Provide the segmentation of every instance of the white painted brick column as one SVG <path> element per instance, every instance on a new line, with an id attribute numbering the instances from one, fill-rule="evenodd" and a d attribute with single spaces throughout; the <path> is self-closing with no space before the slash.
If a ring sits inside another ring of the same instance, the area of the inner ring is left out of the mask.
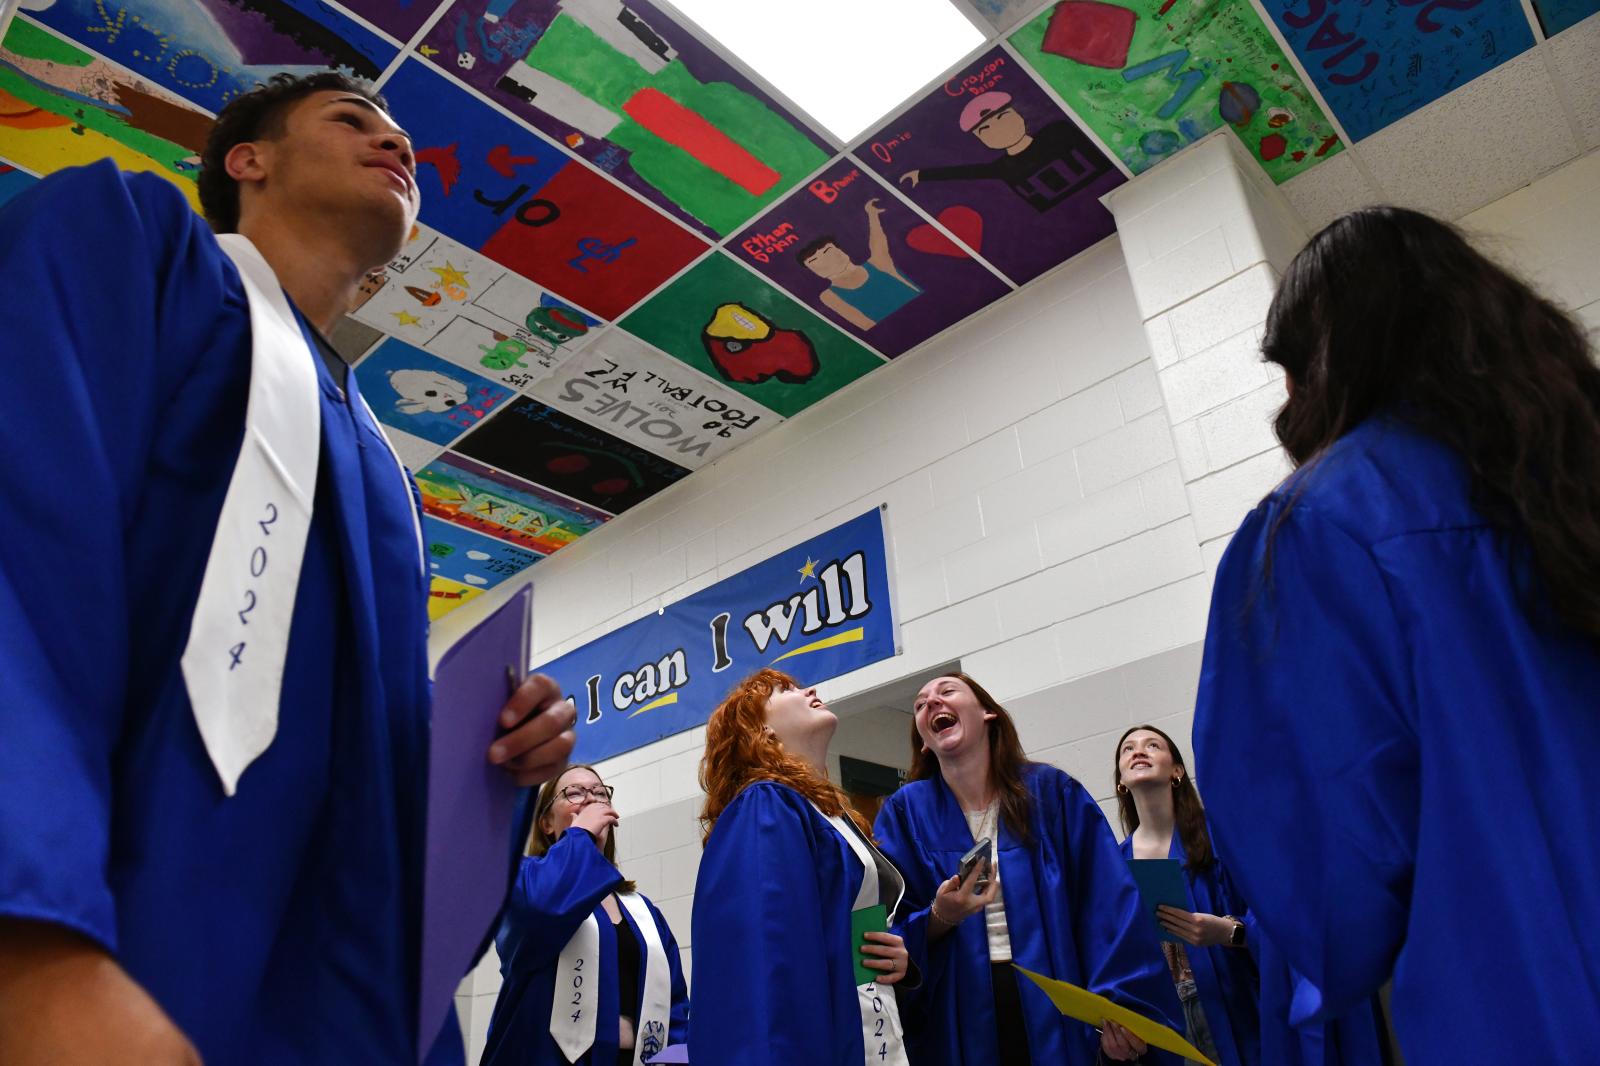
<path id="1" fill-rule="evenodd" d="M 1174 435 L 1178 460 L 1208 571 L 1213 571 L 1227 540 L 1249 509 L 1287 473 L 1289 465 L 1272 432 L 1270 421 L 1286 397 L 1281 371 L 1260 359 L 1260 344 L 1267 311 L 1281 273 L 1308 237 L 1296 213 L 1226 127 L 1102 198 L 1114 217 Z"/>

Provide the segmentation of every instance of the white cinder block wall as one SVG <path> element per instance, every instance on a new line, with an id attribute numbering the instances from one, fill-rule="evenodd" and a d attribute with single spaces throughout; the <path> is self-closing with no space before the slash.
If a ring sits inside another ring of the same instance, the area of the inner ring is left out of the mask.
<path id="1" fill-rule="evenodd" d="M 1059 765 L 1084 782 L 1112 815 L 1110 780 L 1114 739 L 1128 725 L 1151 720 L 1187 744 L 1212 570 L 1233 526 L 1285 469 L 1267 425 L 1283 394 L 1282 378 L 1260 365 L 1256 345 L 1276 278 L 1304 235 L 1279 195 L 1236 164 L 1229 140 L 1221 138 L 1143 176 L 1111 199 L 1123 233 L 920 351 L 898 360 L 617 519 L 535 568 L 535 663 L 557 656 L 880 503 L 888 504 L 903 655 L 823 684 L 829 701 L 870 702 L 873 691 L 957 660 L 1012 710 L 1031 756 Z M 697 767 L 705 732 L 699 728 L 604 762 L 600 773 L 618 789 L 622 867 L 666 913 L 692 972 L 689 917 L 699 852 Z M 1546 289 L 1596 324 L 1600 301 L 1600 154 L 1591 154 L 1463 220 Z M 472 1062 L 478 1057 L 499 981 L 493 952 L 457 995 Z M 904 750 L 895 723 L 847 723 L 854 755 L 881 762 Z M 447 641 L 510 594 L 505 586 L 439 623 L 435 640 Z"/>

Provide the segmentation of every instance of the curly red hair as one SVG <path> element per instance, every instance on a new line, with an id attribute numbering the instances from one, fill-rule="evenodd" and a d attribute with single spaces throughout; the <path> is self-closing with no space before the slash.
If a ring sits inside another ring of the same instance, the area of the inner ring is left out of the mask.
<path id="1" fill-rule="evenodd" d="M 761 781 L 773 781 L 794 789 L 830 816 L 847 815 L 870 839 L 871 829 L 850 805 L 840 790 L 803 760 L 787 753 L 774 735 L 766 728 L 767 702 L 774 693 L 800 685 L 791 675 L 765 667 L 739 682 L 712 713 L 708 722 L 706 749 L 700 764 L 699 782 L 707 797 L 701 816 L 702 844 L 708 838 L 719 816 L 744 788 Z"/>

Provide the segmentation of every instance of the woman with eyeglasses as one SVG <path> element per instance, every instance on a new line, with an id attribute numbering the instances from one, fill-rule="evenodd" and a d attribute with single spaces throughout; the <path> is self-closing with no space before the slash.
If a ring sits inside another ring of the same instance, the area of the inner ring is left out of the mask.
<path id="1" fill-rule="evenodd" d="M 616 867 L 614 829 L 619 819 L 612 802 L 613 792 L 590 766 L 576 764 L 543 786 L 538 796 L 528 848 L 511 891 L 504 920 L 496 938 L 503 983 L 492 1017 L 481 1066 L 641 1066 L 666 1046 L 687 1042 L 689 1003 L 676 940 L 662 915 Z"/>

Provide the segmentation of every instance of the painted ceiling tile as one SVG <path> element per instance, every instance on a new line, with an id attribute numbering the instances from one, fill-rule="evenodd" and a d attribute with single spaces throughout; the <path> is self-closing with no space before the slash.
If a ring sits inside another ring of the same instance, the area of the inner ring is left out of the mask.
<path id="1" fill-rule="evenodd" d="M 24 170 L 19 169 L 11 163 L 0 160 L 0 206 L 32 185 L 38 180 Z"/>
<path id="2" fill-rule="evenodd" d="M 1552 37 L 1568 29 L 1587 18 L 1600 12 L 1600 0 L 1533 0 L 1533 6 L 1539 18 L 1545 37 Z"/>
<path id="3" fill-rule="evenodd" d="M 355 368 L 361 392 L 382 424 L 438 444 L 448 444 L 481 423 L 492 412 L 515 394 L 510 390 L 419 349 L 390 338 L 365 357 Z"/>
<path id="4" fill-rule="evenodd" d="M 881 365 L 881 359 L 724 254 L 715 254 L 700 262 L 623 320 L 622 326 L 647 342 L 783 416 L 791 416 Z"/>
<path id="5" fill-rule="evenodd" d="M 0 153 L 26 168 L 43 173 L 111 157 L 122 169 L 157 173 L 171 180 L 198 209 L 195 178 L 204 141 L 214 122 L 211 116 L 162 88 L 85 52 L 59 36 L 22 18 L 15 18 L 0 45 Z"/>
<path id="6" fill-rule="evenodd" d="M 339 0 L 341 6 L 397 39 L 401 41 L 408 41 L 417 33 L 432 14 L 443 4 L 448 4 L 451 0 Z"/>
<path id="7" fill-rule="evenodd" d="M 618 329 L 611 329 L 528 392 L 548 406 L 692 470 L 698 469 L 784 420 L 780 416 Z"/>
<path id="8" fill-rule="evenodd" d="M 1066 0 L 1053 4 L 1009 39 L 1021 54 L 1135 174 L 1226 124 L 1232 124 L 1240 139 L 1274 181 L 1281 183 L 1342 149 L 1339 137 L 1249 0 L 1126 0 L 1122 5 L 1093 0 Z"/>
<path id="9" fill-rule="evenodd" d="M 430 578 L 430 591 L 428 611 L 430 621 L 436 621 L 463 604 L 482 595 L 484 590 L 442 577 L 434 576 Z"/>
<path id="10" fill-rule="evenodd" d="M 443 446 L 413 435 L 392 425 L 382 425 L 382 432 L 407 470 L 414 471 L 421 470 L 436 460 L 446 450 Z"/>
<path id="11" fill-rule="evenodd" d="M 577 305 L 606 318 L 616 317 L 707 249 L 703 239 L 566 156 L 564 152 L 476 99 L 425 63 L 408 60 L 383 88 L 396 119 L 409 131 L 416 149 L 422 199 L 422 221 Z"/>
<path id="12" fill-rule="evenodd" d="M 984 20 L 996 31 L 1002 34 L 1016 25 L 1019 21 L 1038 10 L 1041 0 L 970 0 L 971 5 Z"/>
<path id="13" fill-rule="evenodd" d="M 1115 164 L 1058 106 L 1011 53 L 997 47 L 973 62 L 866 141 L 856 155 L 1018 284 L 1029 281 L 1114 232 L 1115 223 L 1098 198 L 1126 180 Z"/>
<path id="14" fill-rule="evenodd" d="M 517 391 L 529 387 L 588 341 L 600 320 L 577 309 L 492 260 L 419 224 L 397 258 L 365 281 L 351 314 L 355 319 Z"/>
<path id="15" fill-rule="evenodd" d="M 614 515 L 639 503 L 689 474 L 688 469 L 529 398 L 515 400 L 455 445 L 456 452 Z"/>
<path id="16" fill-rule="evenodd" d="M 719 56 L 645 0 L 571 0 L 459 0 L 431 30 L 420 52 L 653 202 L 707 232 L 720 236 L 732 231 L 824 163 L 833 150 Z"/>
<path id="17" fill-rule="evenodd" d="M 1011 291 L 1010 287 L 974 258 L 942 228 L 931 224 L 904 204 L 853 159 L 846 158 L 816 177 L 728 244 L 727 250 L 791 293 L 802 298 L 823 317 L 893 358 Z M 982 247 L 980 230 L 963 233 L 969 247 Z"/>
<path id="18" fill-rule="evenodd" d="M 331 67 L 362 79 L 375 80 L 397 54 L 399 49 L 330 5 L 313 0 L 33 0 L 29 14 L 108 59 L 158 83 L 215 114 L 230 99 L 281 71 L 302 75 Z"/>
<path id="19" fill-rule="evenodd" d="M 463 526 L 425 515 L 422 524 L 424 541 L 431 576 L 445 579 L 482 589 L 488 589 L 528 568 L 542 557 L 536 552 L 501 541 Z"/>
<path id="20" fill-rule="evenodd" d="M 608 520 L 611 515 L 451 451 L 415 471 L 426 514 L 542 555 L 557 551 Z"/>
<path id="21" fill-rule="evenodd" d="M 1264 5 L 1348 135 L 1357 142 L 1533 46 L 1532 32 L 1520 5 L 1506 0 L 1403 0 L 1380 4 L 1360 4 L 1350 0 L 1265 0 Z"/>

